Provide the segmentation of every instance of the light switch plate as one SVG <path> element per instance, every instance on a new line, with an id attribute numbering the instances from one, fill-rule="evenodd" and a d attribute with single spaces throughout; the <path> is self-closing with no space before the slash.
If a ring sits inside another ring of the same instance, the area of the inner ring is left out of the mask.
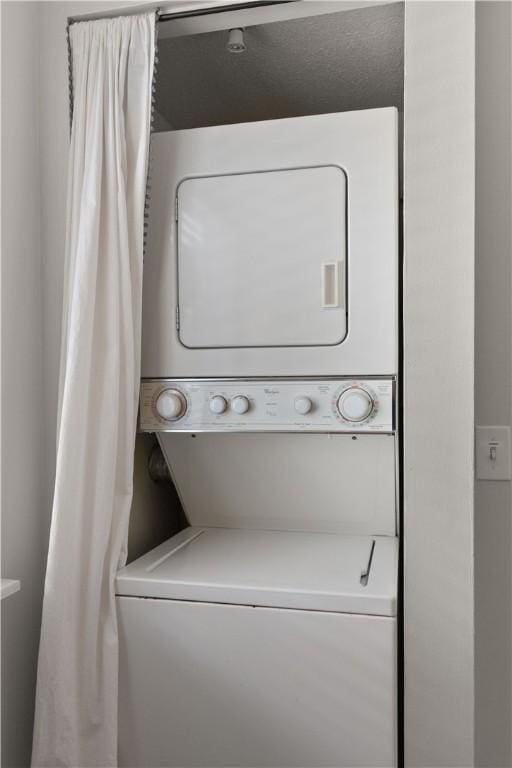
<path id="1" fill-rule="evenodd" d="M 476 430 L 476 462 L 477 480 L 511 480 L 511 428 L 507 426 L 479 426 Z"/>

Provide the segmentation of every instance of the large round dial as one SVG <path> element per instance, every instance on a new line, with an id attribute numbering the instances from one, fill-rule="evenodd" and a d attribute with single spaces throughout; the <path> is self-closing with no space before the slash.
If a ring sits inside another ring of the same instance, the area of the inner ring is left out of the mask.
<path id="1" fill-rule="evenodd" d="M 355 386 L 345 390 L 340 396 L 337 403 L 338 410 L 342 417 L 347 421 L 356 423 L 361 422 L 369 417 L 374 407 L 374 402 L 372 396 L 364 388 Z"/>
<path id="2" fill-rule="evenodd" d="M 242 395 L 237 395 L 231 402 L 231 407 L 237 414 L 241 415 L 246 413 L 249 409 L 250 405 L 249 401 L 247 397 Z"/>
<path id="3" fill-rule="evenodd" d="M 215 395 L 210 399 L 209 403 L 209 407 L 211 412 L 218 415 L 223 413 L 227 408 L 227 401 L 223 396 L 219 395 Z"/>
<path id="4" fill-rule="evenodd" d="M 178 389 L 164 389 L 159 395 L 156 401 L 155 407 L 157 412 L 160 417 L 167 421 L 174 421 L 180 418 L 185 413 L 187 406 L 186 398 Z"/>

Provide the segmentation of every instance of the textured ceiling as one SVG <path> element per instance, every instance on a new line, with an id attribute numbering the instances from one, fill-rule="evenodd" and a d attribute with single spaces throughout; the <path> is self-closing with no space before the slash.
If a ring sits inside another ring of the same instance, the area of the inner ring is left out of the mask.
<path id="1" fill-rule="evenodd" d="M 395 3 L 309 18 L 250 27 L 245 32 L 246 51 L 238 56 L 226 52 L 227 31 L 166 39 L 160 41 L 157 89 L 157 109 L 162 118 L 156 129 L 177 129 L 395 105 L 402 111 L 403 88 L 403 3 Z"/>

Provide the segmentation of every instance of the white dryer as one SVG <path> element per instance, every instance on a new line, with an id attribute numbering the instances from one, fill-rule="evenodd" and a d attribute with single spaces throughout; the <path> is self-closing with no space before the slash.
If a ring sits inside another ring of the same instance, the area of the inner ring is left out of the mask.
<path id="1" fill-rule="evenodd" d="M 153 136 L 153 179 L 147 255 L 144 266 L 142 377 L 353 376 L 396 375 L 398 371 L 398 121 L 395 107 L 162 133 Z"/>

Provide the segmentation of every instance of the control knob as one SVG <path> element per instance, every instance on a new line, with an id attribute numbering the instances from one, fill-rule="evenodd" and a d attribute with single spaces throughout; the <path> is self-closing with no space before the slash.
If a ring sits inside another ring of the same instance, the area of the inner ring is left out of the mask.
<path id="1" fill-rule="evenodd" d="M 297 396 L 294 401 L 294 407 L 296 412 L 302 415 L 308 414 L 312 409 L 313 404 L 310 398 L 306 396 Z"/>
<path id="2" fill-rule="evenodd" d="M 362 422 L 370 416 L 374 407 L 374 401 L 370 394 L 364 388 L 355 386 L 346 390 L 340 395 L 337 405 L 339 412 L 345 420 L 353 423 Z"/>
<path id="3" fill-rule="evenodd" d="M 220 395 L 216 395 L 211 398 L 209 404 L 210 411 L 215 414 L 219 415 L 225 412 L 227 408 L 227 402 L 225 398 Z"/>
<path id="4" fill-rule="evenodd" d="M 231 402 L 231 407 L 237 414 L 242 415 L 246 413 L 249 409 L 250 405 L 248 398 L 242 395 L 238 395 Z"/>
<path id="5" fill-rule="evenodd" d="M 187 406 L 187 402 L 185 397 L 179 390 L 170 388 L 162 390 L 157 399 L 155 405 L 156 411 L 161 418 L 167 421 L 175 421 L 182 417 L 186 410 Z"/>

